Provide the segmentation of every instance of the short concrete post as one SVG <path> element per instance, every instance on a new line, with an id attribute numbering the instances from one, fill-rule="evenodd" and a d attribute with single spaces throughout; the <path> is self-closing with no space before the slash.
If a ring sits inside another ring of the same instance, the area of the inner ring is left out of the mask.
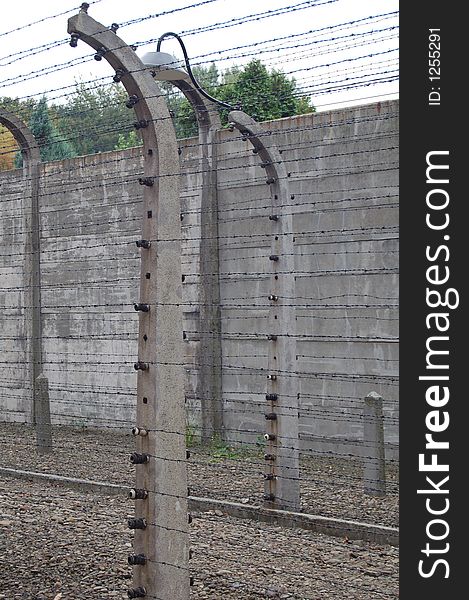
<path id="1" fill-rule="evenodd" d="M 383 417 L 383 398 L 375 392 L 370 392 L 364 399 L 364 493 L 376 496 L 382 496 L 386 493 L 385 470 L 384 434 Z"/>
<path id="2" fill-rule="evenodd" d="M 37 451 L 42 454 L 49 453 L 52 451 L 52 436 L 49 399 L 48 379 L 41 373 L 35 380 L 36 415 L 36 441 Z"/>

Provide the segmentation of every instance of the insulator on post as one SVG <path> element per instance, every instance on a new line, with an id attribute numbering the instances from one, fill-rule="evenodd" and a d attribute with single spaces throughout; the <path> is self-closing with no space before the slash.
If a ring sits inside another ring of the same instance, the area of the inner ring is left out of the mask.
<path id="1" fill-rule="evenodd" d="M 81 11 L 86 12 L 87 12 L 87 11 L 89 7 L 89 3 L 84 2 L 84 3 L 81 4 L 80 9 Z"/>
<path id="2" fill-rule="evenodd" d="M 121 81 L 122 77 L 125 73 L 126 72 L 122 69 L 118 68 L 116 71 L 114 77 L 113 75 L 113 80 L 115 83 L 119 83 Z"/>
<path id="3" fill-rule="evenodd" d="M 268 420 L 277 420 L 277 414 L 275 413 L 266 413 L 265 415 L 265 419 Z"/>
<path id="4" fill-rule="evenodd" d="M 277 255 L 270 255 L 269 258 L 269 260 L 276 262 L 279 261 L 279 256 Z"/>
<path id="5" fill-rule="evenodd" d="M 275 499 L 275 498 L 274 494 L 268 493 L 264 493 L 263 495 L 263 499 L 267 501 L 274 501 Z"/>
<path id="6" fill-rule="evenodd" d="M 260 165 L 260 167 L 265 169 L 268 166 L 272 164 L 272 162 L 262 162 Z"/>
<path id="7" fill-rule="evenodd" d="M 276 341 L 278 337 L 276 334 L 270 334 L 268 335 L 267 336 L 267 340 L 272 341 Z"/>
<path id="8" fill-rule="evenodd" d="M 139 120 L 139 121 L 134 123 L 133 125 L 136 130 L 142 129 L 147 127 L 149 123 L 149 121 L 144 119 Z"/>
<path id="9" fill-rule="evenodd" d="M 136 361 L 138 362 L 134 363 L 134 369 L 136 370 L 140 370 L 145 371 L 149 370 L 149 364 L 141 361 Z"/>
<path id="10" fill-rule="evenodd" d="M 133 427 L 132 430 L 132 434 L 135 436 L 141 436 L 143 437 L 148 435 L 148 431 L 146 429 L 137 427 Z"/>
<path id="11" fill-rule="evenodd" d="M 272 301 L 278 301 L 278 296 L 274 294 L 270 294 L 268 297 L 269 300 Z"/>
<path id="12" fill-rule="evenodd" d="M 134 107 L 139 101 L 139 97 L 136 95 L 131 95 L 126 102 L 126 107 L 130 109 Z"/>
<path id="13" fill-rule="evenodd" d="M 278 394 L 274 393 L 269 393 L 265 395 L 266 399 L 266 400 L 271 401 L 277 401 L 278 399 Z"/>
<path id="14" fill-rule="evenodd" d="M 115 33 L 119 28 L 119 24 L 115 23 L 112 23 L 111 27 L 110 28 L 111 31 Z"/>
<path id="15" fill-rule="evenodd" d="M 274 221 L 278 221 L 279 219 L 278 215 L 269 215 L 269 220 Z"/>
<path id="16" fill-rule="evenodd" d="M 272 177 L 271 177 L 266 180 L 266 184 L 274 184 L 276 181 L 276 179 Z"/>
<path id="17" fill-rule="evenodd" d="M 271 454 L 264 454 L 264 459 L 267 461 L 275 461 L 276 459 L 275 455 Z"/>
<path id="18" fill-rule="evenodd" d="M 131 529 L 144 529 L 147 527 L 147 523 L 145 518 L 130 518 L 127 520 L 128 528 Z"/>
<path id="19" fill-rule="evenodd" d="M 138 488 L 131 488 L 128 493 L 128 497 L 129 499 L 138 500 L 143 500 L 147 498 L 148 496 L 148 491 L 144 489 Z"/>
<path id="20" fill-rule="evenodd" d="M 141 453 L 133 452 L 130 456 L 130 462 L 133 464 L 143 464 L 148 463 L 150 459 L 150 455 L 149 455 L 145 453 Z"/>
<path id="21" fill-rule="evenodd" d="M 144 185 L 149 187 L 153 186 L 154 182 L 154 178 L 152 177 L 142 177 L 138 179 L 138 183 L 141 185 Z"/>
<path id="22" fill-rule="evenodd" d="M 145 565 L 146 563 L 146 558 L 145 554 L 132 554 L 128 555 L 128 564 L 131 565 Z"/>
<path id="23" fill-rule="evenodd" d="M 96 52 L 95 56 L 94 54 L 94 59 L 97 61 L 101 61 L 102 59 L 105 55 L 107 51 L 105 47 L 100 47 Z"/>
<path id="24" fill-rule="evenodd" d="M 74 32 L 71 34 L 70 46 L 74 48 L 77 47 L 78 39 L 79 41 L 80 36 L 78 33 Z"/>
<path id="25" fill-rule="evenodd" d="M 276 438 L 277 437 L 273 434 L 268 433 L 264 434 L 264 439 L 267 441 L 274 441 Z"/>
<path id="26" fill-rule="evenodd" d="M 232 132 L 234 131 L 236 126 L 234 122 L 230 122 L 228 125 L 228 129 L 231 133 Z"/>
<path id="27" fill-rule="evenodd" d="M 127 592 L 128 597 L 132 599 L 136 598 L 145 597 L 146 595 L 146 590 L 144 587 L 140 586 L 141 587 L 133 588 L 129 589 Z"/>
<path id="28" fill-rule="evenodd" d="M 151 245 L 151 242 L 147 240 L 145 240 L 141 239 L 143 240 L 138 240 L 135 242 L 137 247 L 140 248 L 149 249 Z"/>
<path id="29" fill-rule="evenodd" d="M 144 489 L 140 488 L 131 488 L 128 493 L 128 497 L 129 499 L 138 500 L 143 500 L 147 498 L 148 496 L 148 491 Z"/>
<path id="30" fill-rule="evenodd" d="M 149 304 L 141 303 L 134 303 L 134 307 L 135 311 L 145 312 L 149 312 L 150 310 L 150 306 Z"/>
<path id="31" fill-rule="evenodd" d="M 270 473 L 265 473 L 267 474 L 263 474 L 264 479 L 268 481 L 273 481 L 277 479 L 277 478 L 274 474 Z"/>
<path id="32" fill-rule="evenodd" d="M 267 374 L 267 379 L 272 381 L 276 381 L 277 379 L 277 375 L 275 374 L 269 374 L 268 376 Z"/>

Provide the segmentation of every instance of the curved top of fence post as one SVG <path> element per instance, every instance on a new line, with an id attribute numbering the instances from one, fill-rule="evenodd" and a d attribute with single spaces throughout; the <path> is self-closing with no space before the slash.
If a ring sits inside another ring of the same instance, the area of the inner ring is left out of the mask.
<path id="1" fill-rule="evenodd" d="M 155 129 L 157 146 L 164 148 L 165 152 L 158 152 L 159 175 L 174 175 L 175 164 L 179 166 L 175 133 L 166 103 L 157 84 L 153 79 L 148 68 L 141 61 L 132 48 L 116 35 L 115 31 L 106 27 L 92 18 L 86 13 L 86 9 L 82 8 L 79 13 L 68 20 L 67 32 L 74 34 L 89 45 L 114 68 L 129 95 L 137 97 L 133 107 L 138 118 L 142 125 L 142 132 L 147 131 L 143 128 L 151 121 Z M 174 164 L 174 156 L 178 160 Z"/>
<path id="2" fill-rule="evenodd" d="M 208 101 L 201 95 L 195 87 L 186 81 L 182 80 L 177 80 L 172 83 L 182 92 L 194 109 L 198 118 L 199 129 L 206 130 L 212 130 L 221 129 L 221 122 L 219 114 L 215 104 Z"/>
<path id="3" fill-rule="evenodd" d="M 26 166 L 30 163 L 38 163 L 41 161 L 39 147 L 35 138 L 31 131 L 23 121 L 10 112 L 0 109 L 0 124 L 4 125 L 12 134 L 18 144 L 19 144 Z"/>
<path id="4" fill-rule="evenodd" d="M 286 180 L 288 175 L 281 155 L 275 143 L 270 138 L 271 132 L 262 128 L 254 119 L 242 111 L 231 111 L 228 116 L 229 122 L 239 130 L 241 134 L 247 137 L 260 157 L 269 179 L 275 179 L 279 186 L 282 187 L 288 185 Z"/>

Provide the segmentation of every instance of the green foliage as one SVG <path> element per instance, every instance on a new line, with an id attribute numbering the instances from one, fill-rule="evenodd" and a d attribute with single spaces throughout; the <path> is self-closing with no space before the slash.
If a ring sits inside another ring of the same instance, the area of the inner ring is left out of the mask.
<path id="1" fill-rule="evenodd" d="M 243 447 L 242 445 L 235 447 L 223 441 L 218 433 L 214 435 L 209 450 L 211 461 L 214 462 L 225 459 L 235 460 L 241 458 L 246 458 L 250 457 L 252 453 L 249 448 Z"/>
<path id="2" fill-rule="evenodd" d="M 85 83 L 78 82 L 74 93 L 65 105 L 55 107 L 59 122 L 61 132 L 72 141 L 77 155 L 84 155 L 113 150 L 123 141 L 118 139 L 123 135 L 127 136 L 133 131 L 132 127 L 135 120 L 134 111 L 126 108 L 125 104 L 127 97 L 125 90 L 119 85 L 87 87 Z"/>
<path id="3" fill-rule="evenodd" d="M 119 134 L 117 142 L 113 149 L 114 150 L 123 150 L 128 148 L 135 147 L 142 145 L 142 140 L 134 129 L 126 134 Z"/>
<path id="4" fill-rule="evenodd" d="M 74 149 L 71 143 L 64 138 L 56 129 L 51 120 L 45 95 L 32 109 L 28 125 L 39 146 L 42 161 L 46 162 L 73 157 L 75 153 Z M 20 153 L 18 153 L 15 160 L 15 166 L 20 167 L 22 164 L 22 158 Z"/>
<path id="5" fill-rule="evenodd" d="M 185 437 L 186 447 L 191 447 L 195 446 L 198 442 L 199 438 L 199 436 L 195 427 L 191 425 L 187 425 Z"/>
<path id="6" fill-rule="evenodd" d="M 0 97 L 0 108 L 1 108 L 15 115 L 25 123 L 29 123 L 32 112 L 37 103 L 34 99 L 21 100 L 17 98 L 4 97 Z"/>
<path id="7" fill-rule="evenodd" d="M 217 98 L 235 106 L 239 105 L 243 111 L 258 121 L 271 120 L 301 114 L 315 112 L 314 108 L 308 96 L 301 96 L 295 79 L 290 79 L 280 71 L 276 70 L 269 71 L 259 59 L 254 59 L 242 69 L 234 68 L 226 73 L 222 85 L 219 89 Z"/>
<path id="8" fill-rule="evenodd" d="M 176 88 L 172 84 L 165 82 L 158 82 L 158 85 L 165 95 L 169 110 L 174 114 L 173 121 L 178 139 L 196 136 L 198 132 L 196 116 L 192 107 L 189 102 L 181 92 L 176 91 Z M 218 82 L 219 74 L 214 62 L 208 68 L 196 66 L 192 69 L 194 76 L 202 88 L 210 94 L 214 93 Z"/>
<path id="9" fill-rule="evenodd" d="M 73 147 L 71 143 L 61 136 L 52 123 L 49 114 L 47 101 L 44 96 L 32 111 L 29 126 L 38 143 L 40 148 L 41 158 L 44 162 L 69 158 L 75 155 Z"/>
<path id="10" fill-rule="evenodd" d="M 315 110 L 308 96 L 302 96 L 295 79 L 289 79 L 281 71 L 275 70 L 269 71 L 259 60 L 254 59 L 246 66 L 242 68 L 235 66 L 224 72 L 219 83 L 220 76 L 214 64 L 207 68 L 201 67 L 194 67 L 193 72 L 202 89 L 215 98 L 241 108 L 245 112 L 259 121 L 271 120 L 285 117 L 314 112 Z M 160 84 L 166 93 L 169 107 L 175 115 L 174 122 L 178 138 L 197 136 L 198 131 L 196 118 L 193 110 L 189 103 L 182 94 L 174 95 L 174 88 L 168 84 Z M 227 124 L 228 110 L 221 110 L 222 123 Z"/>
<path id="11" fill-rule="evenodd" d="M 132 125 L 136 120 L 134 111 L 126 108 L 127 92 L 118 84 L 89 87 L 83 82 L 77 82 L 74 92 L 69 96 L 64 104 L 48 106 L 45 96 L 39 101 L 30 99 L 26 101 L 4 97 L 0 99 L 0 106 L 17 115 L 30 126 L 40 145 L 42 160 L 47 161 L 114 150 L 119 150 L 141 145 L 141 138 Z M 313 112 L 314 108 L 309 97 L 302 94 L 295 80 L 276 70 L 269 71 L 261 61 L 255 59 L 243 67 L 231 67 L 220 75 L 214 63 L 207 67 L 195 66 L 193 71 L 202 88 L 214 97 L 240 108 L 259 121 L 274 119 Z M 159 85 L 166 97 L 178 139 L 198 135 L 197 121 L 193 108 L 182 94 L 170 83 L 160 82 Z M 222 124 L 227 124 L 227 110 L 221 110 Z M 17 155 L 15 165 L 21 166 L 21 155 Z"/>

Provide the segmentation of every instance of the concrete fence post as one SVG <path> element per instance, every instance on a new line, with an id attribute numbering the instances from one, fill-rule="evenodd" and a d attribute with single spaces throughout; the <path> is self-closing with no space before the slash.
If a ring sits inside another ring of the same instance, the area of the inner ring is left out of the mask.
<path id="1" fill-rule="evenodd" d="M 370 392 L 364 399 L 364 493 L 369 495 L 382 496 L 386 494 L 385 467 L 384 431 L 383 418 L 383 398 L 375 392 Z"/>
<path id="2" fill-rule="evenodd" d="M 268 356 L 265 393 L 265 440 L 264 505 L 269 508 L 297 511 L 300 505 L 298 380 L 295 375 L 296 365 L 296 329 L 295 310 L 290 299 L 295 293 L 293 228 L 291 211 L 285 210 L 291 201 L 288 185 L 288 175 L 280 153 L 265 131 L 250 117 L 241 111 L 231 111 L 228 119 L 252 145 L 254 153 L 258 155 L 266 175 L 266 183 L 269 187 L 271 203 L 264 217 L 270 222 L 270 255 L 265 257 L 265 271 L 269 276 L 270 290 L 263 303 L 268 306 L 268 317 L 269 331 L 266 337 Z"/>
<path id="3" fill-rule="evenodd" d="M 37 378 L 35 382 L 36 408 L 36 442 L 38 453 L 50 453 L 53 448 L 51 424 L 49 398 L 48 379 L 41 373 Z"/>
<path id="4" fill-rule="evenodd" d="M 221 129 L 221 122 L 216 105 L 205 99 L 192 83 L 182 80 L 177 80 L 172 82 L 185 96 L 192 106 L 197 117 L 199 148 L 199 166 L 201 174 L 200 214 L 199 279 L 198 293 L 199 315 L 198 323 L 199 339 L 195 359 L 198 372 L 195 395 L 201 406 L 201 438 L 204 443 L 209 443 L 217 434 L 223 437 L 222 368 L 221 320 L 220 307 L 219 256 L 217 166 L 217 147 L 215 141 L 216 132 Z"/>
<path id="5" fill-rule="evenodd" d="M 11 133 L 20 147 L 23 159 L 23 174 L 25 181 L 24 191 L 23 218 L 25 235 L 24 254 L 24 310 L 28 360 L 27 358 L 31 402 L 30 409 L 30 419 L 33 425 L 36 421 L 38 408 L 36 403 L 35 386 L 36 379 L 42 372 L 42 339 L 41 292 L 40 230 L 39 195 L 39 182 L 41 161 L 39 147 L 30 129 L 16 116 L 0 108 L 0 124 L 4 125 Z"/>
<path id="6" fill-rule="evenodd" d="M 143 177 L 135 177 L 135 184 L 143 187 L 143 215 L 141 239 L 135 240 L 141 254 L 140 297 L 134 307 L 139 315 L 138 356 L 134 366 L 137 372 L 137 400 L 136 423 L 133 429 L 137 448 L 130 458 L 136 469 L 135 488 L 129 489 L 129 498 L 135 500 L 135 518 L 128 519 L 128 527 L 134 531 L 133 552 L 127 559 L 133 566 L 133 587 L 127 591 L 130 598 L 148 597 L 163 600 L 188 600 L 190 593 L 186 464 L 184 384 L 182 326 L 181 233 L 179 186 L 179 158 L 175 132 L 164 98 L 152 77 L 132 48 L 116 35 L 117 25 L 107 28 L 87 15 L 88 4 L 84 3 L 78 15 L 69 19 L 68 26 L 72 46 L 81 39 L 95 49 L 97 59 L 106 59 L 115 70 L 114 81 L 121 81 L 127 91 L 138 120 L 134 126 L 142 132 L 144 161 Z"/>

